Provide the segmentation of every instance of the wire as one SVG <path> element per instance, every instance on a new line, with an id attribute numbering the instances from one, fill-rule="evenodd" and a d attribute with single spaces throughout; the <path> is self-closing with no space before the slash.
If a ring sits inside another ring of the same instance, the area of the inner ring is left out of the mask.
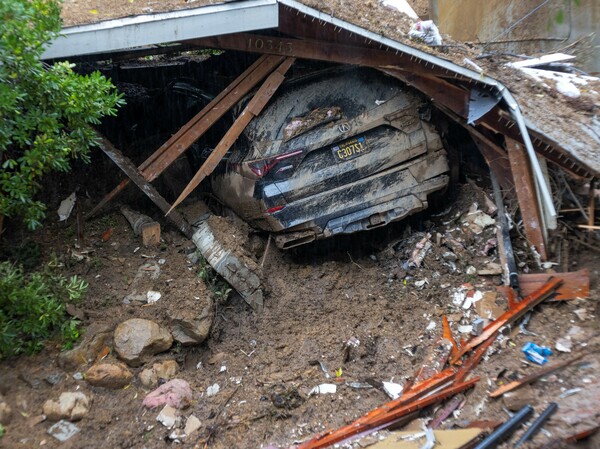
<path id="1" fill-rule="evenodd" d="M 546 5 L 551 0 L 545 0 L 544 2 L 536 7 L 524 16 L 515 22 L 508 28 L 501 33 L 491 39 L 488 43 L 483 46 L 482 51 L 484 50 L 498 38 L 503 36 L 511 31 L 519 24 L 530 16 L 542 7 Z"/>

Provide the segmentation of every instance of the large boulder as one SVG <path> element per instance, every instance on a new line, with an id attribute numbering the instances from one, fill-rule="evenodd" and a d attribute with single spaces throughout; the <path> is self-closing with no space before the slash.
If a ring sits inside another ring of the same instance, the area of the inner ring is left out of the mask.
<path id="1" fill-rule="evenodd" d="M 169 349 L 173 342 L 173 338 L 170 332 L 156 323 L 150 320 L 134 318 L 119 324 L 115 330 L 113 338 L 114 342 L 114 347 L 119 357 L 131 366 L 139 366 L 146 362 L 151 356 Z"/>

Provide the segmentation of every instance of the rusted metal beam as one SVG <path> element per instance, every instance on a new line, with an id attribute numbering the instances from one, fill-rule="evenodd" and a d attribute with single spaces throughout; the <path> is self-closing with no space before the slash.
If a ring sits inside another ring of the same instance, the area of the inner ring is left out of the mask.
<path id="1" fill-rule="evenodd" d="M 547 254 L 545 232 L 543 218 L 540 208 L 532 172 L 528 157 L 523 145 L 511 138 L 507 138 L 506 142 L 510 164 L 513 176 L 516 194 L 518 200 L 524 227 L 525 235 L 530 244 L 534 246 L 542 261 L 546 261 L 548 257 Z"/>
<path id="2" fill-rule="evenodd" d="M 131 161 L 123 155 L 121 151 L 114 147 L 111 142 L 99 133 L 99 146 L 104 153 L 122 170 L 126 173 L 129 177 L 146 195 L 153 202 L 165 213 L 171 208 L 169 204 L 150 183 L 146 181 Z M 186 237 L 191 238 L 193 233 L 192 228 L 181 214 L 176 213 L 170 215 L 168 218 Z"/>
<path id="3" fill-rule="evenodd" d="M 220 161 L 253 118 L 259 115 L 270 99 L 284 80 L 284 75 L 289 69 L 295 60 L 293 57 L 288 57 L 284 61 L 267 79 L 213 151 L 171 207 L 167 214 L 169 213 L 189 195 L 200 183 L 204 179 L 214 171 Z"/>
<path id="4" fill-rule="evenodd" d="M 239 33 L 233 34 L 209 37 L 184 41 L 183 43 L 205 48 L 244 51 L 256 53 L 289 56 L 300 58 L 372 67 L 395 66 L 404 71 L 434 75 L 454 77 L 454 73 L 398 51 L 392 50 L 386 51 L 358 46 L 312 40 L 260 35 L 258 34 Z"/>
<path id="5" fill-rule="evenodd" d="M 281 63 L 285 59 L 279 56 L 263 55 L 239 76 L 226 88 L 197 114 L 184 125 L 138 167 L 145 180 L 150 182 L 154 180 L 182 154 L 218 120 L 252 89 Z M 93 216 L 106 204 L 119 194 L 129 184 L 129 179 L 125 179 L 98 203 L 86 218 Z"/>
<path id="6" fill-rule="evenodd" d="M 538 304 L 542 302 L 555 291 L 562 281 L 559 279 L 550 279 L 546 284 L 508 310 L 485 328 L 482 334 L 471 339 L 460 348 L 456 356 L 452 358 L 451 363 L 457 363 L 460 357 L 489 339 L 494 336 L 499 329 L 504 326 L 513 323 Z"/>

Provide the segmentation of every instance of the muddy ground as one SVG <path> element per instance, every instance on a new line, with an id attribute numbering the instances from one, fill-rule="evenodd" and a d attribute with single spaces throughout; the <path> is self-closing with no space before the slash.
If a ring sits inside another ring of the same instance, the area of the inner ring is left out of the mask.
<path id="1" fill-rule="evenodd" d="M 389 400 L 381 386 L 381 381 L 405 382 L 424 364 L 428 350 L 440 339 L 442 315 L 447 315 L 458 339 L 460 326 L 469 325 L 479 310 L 477 304 L 466 310 L 457 298 L 457 289 L 491 295 L 490 307 L 500 311 L 507 305 L 502 297 L 492 299 L 496 286 L 502 283 L 500 275 L 479 275 L 475 270 L 488 269 L 498 262 L 497 250 L 485 245 L 495 237 L 494 225 L 477 229 L 467 218 L 468 209 L 488 212 L 486 179 L 474 179 L 459 185 L 449 208 L 368 233 L 314 244 L 292 252 L 282 252 L 271 246 L 265 255 L 266 237 L 252 236 L 253 244 L 247 244 L 245 228 L 236 228 L 232 218 L 219 218 L 220 232 L 230 232 L 261 268 L 266 294 L 264 312 L 258 315 L 235 293 L 226 296 L 222 284 L 203 281 L 199 275 L 206 267 L 195 260 L 193 243 L 164 223 L 160 247 L 146 249 L 115 206 L 85 224 L 84 240 L 78 241 L 74 216 L 61 224 L 50 218 L 41 232 L 26 236 L 40 242 L 44 261 L 59 258 L 64 275 L 77 275 L 89 282 L 88 296 L 80 308 L 87 339 L 106 331 L 109 335 L 118 323 L 139 316 L 168 326 L 169 309 L 196 310 L 212 302 L 214 321 L 206 342 L 189 348 L 177 344 L 140 367 L 130 368 L 136 375 L 156 361 L 176 359 L 180 372 L 174 377 L 188 381 L 194 391 L 191 406 L 180 411 L 182 426 L 191 414 L 201 420 L 200 430 L 177 443 L 168 439 L 171 432 L 155 420 L 160 410 L 147 410 L 141 403 L 150 390 L 143 387 L 137 376 L 123 389 L 94 388 L 79 376 L 92 365 L 97 354 L 90 354 L 92 362 L 65 363 L 58 347 L 50 343 L 42 353 L 0 363 L 0 391 L 14 412 L 0 446 L 14 448 L 90 448 L 109 447 L 138 448 L 187 447 L 232 448 L 287 447 L 325 429 L 341 426 Z M 505 401 L 488 399 L 488 392 L 510 379 L 536 371 L 540 367 L 524 359 L 521 348 L 527 340 L 553 348 L 552 362 L 565 360 L 576 354 L 592 352 L 575 364 L 543 379 L 519 394 L 539 412 L 551 401 L 559 402 L 559 409 L 531 448 L 598 424 L 600 401 L 598 307 L 600 264 L 597 252 L 571 245 L 569 269 L 590 268 L 592 291 L 590 298 L 538 305 L 527 328 L 537 336 L 522 335 L 515 327 L 498 339 L 474 373 L 482 378 L 473 391 L 467 393 L 460 411 L 446 420 L 442 428 L 455 428 L 476 420 L 506 420 Z M 93 399 L 89 413 L 76 424 L 81 431 L 66 442 L 59 442 L 46 432 L 53 423 L 42 416 L 42 403 L 67 391 L 81 391 Z M 525 244 L 517 235 L 514 242 L 521 272 L 540 271 Z M 418 242 L 429 234 L 432 247 L 418 268 L 409 263 Z M 123 300 L 133 292 L 159 291 L 162 297 L 154 304 Z M 158 265 L 161 274 L 155 279 L 134 280 L 141 266 Z M 309 394 L 315 386 L 331 382 L 338 386 L 335 394 Z M 556 340 L 570 335 L 572 353 L 555 351 Z M 600 438 L 596 438 L 572 447 L 600 447 Z M 98 199 L 83 197 L 81 207 L 88 207 Z M 220 391 L 208 397 L 207 389 L 217 383 Z M 352 338 L 360 343 L 348 351 L 344 349 Z M 435 407 L 422 412 L 421 418 L 431 417 Z M 193 219 L 193 207 L 186 212 Z M 113 352 L 105 360 L 115 360 Z"/>

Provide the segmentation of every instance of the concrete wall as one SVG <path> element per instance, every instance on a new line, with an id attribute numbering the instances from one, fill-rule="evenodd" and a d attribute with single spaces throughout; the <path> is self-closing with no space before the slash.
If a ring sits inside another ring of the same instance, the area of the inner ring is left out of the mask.
<path id="1" fill-rule="evenodd" d="M 541 0 L 430 0 L 430 16 L 437 24 L 442 34 L 447 34 L 459 41 L 490 43 L 486 50 L 491 50 L 531 55 L 556 51 L 577 40 L 592 33 L 596 33 L 594 39 L 586 40 L 584 45 L 579 45 L 578 66 L 589 72 L 600 72 L 600 0 L 550 0 L 531 15 L 516 26 L 510 32 L 506 32 L 509 27 L 545 1 Z"/>

